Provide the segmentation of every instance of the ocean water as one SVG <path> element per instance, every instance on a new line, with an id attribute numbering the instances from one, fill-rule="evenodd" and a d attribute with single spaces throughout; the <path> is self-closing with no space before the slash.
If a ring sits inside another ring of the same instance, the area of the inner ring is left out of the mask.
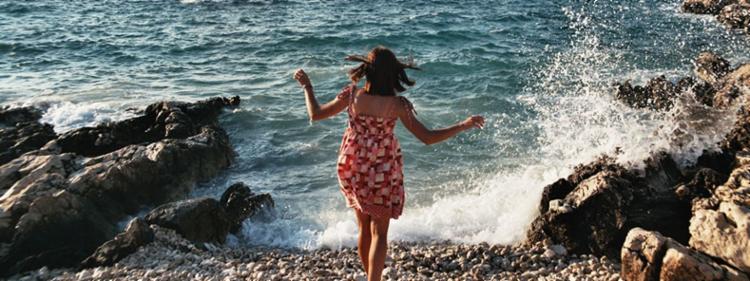
<path id="1" fill-rule="evenodd" d="M 630 109 L 614 100 L 612 82 L 629 80 L 640 84 L 659 74 L 674 79 L 691 73 L 691 61 L 701 50 L 714 50 L 734 63 L 750 60 L 750 39 L 740 33 L 723 29 L 712 17 L 682 14 L 677 1 L 396 1 L 74 1 L 48 0 L 44 1 L 0 1 L 0 105 L 36 105 L 46 109 L 44 121 L 55 125 L 57 132 L 132 116 L 129 109 L 166 99 L 191 101 L 219 95 L 241 95 L 242 106 L 220 117 L 237 151 L 237 163 L 213 180 L 198 185 L 193 196 L 218 196 L 229 183 L 243 180 L 257 192 L 270 192 L 278 204 L 274 212 L 246 222 L 241 233 L 231 239 L 234 244 L 308 248 L 354 246 L 357 232 L 353 213 L 346 208 L 335 178 L 335 159 L 345 124 L 345 114 L 312 125 L 307 119 L 302 92 L 290 76 L 296 68 L 304 68 L 310 75 L 321 103 L 333 98 L 347 83 L 346 70 L 354 65 L 343 60 L 348 54 L 363 54 L 376 45 L 385 45 L 404 58 L 413 58 L 424 70 L 409 73 L 418 83 L 403 94 L 415 104 L 420 119 L 431 127 L 447 126 L 475 113 L 487 117 L 486 129 L 468 132 L 441 144 L 425 146 L 401 127 L 396 130 L 404 152 L 407 198 L 403 217 L 391 223 L 390 239 L 414 241 L 446 240 L 470 243 L 512 243 L 520 240 L 535 213 L 543 186 L 569 174 L 575 165 L 620 148 L 619 162 L 637 168 L 648 153 L 661 150 L 673 153 L 681 165 L 690 165 L 703 149 L 712 149 L 733 122 L 733 113 L 703 109 L 687 97 L 669 112 L 653 113 Z"/>

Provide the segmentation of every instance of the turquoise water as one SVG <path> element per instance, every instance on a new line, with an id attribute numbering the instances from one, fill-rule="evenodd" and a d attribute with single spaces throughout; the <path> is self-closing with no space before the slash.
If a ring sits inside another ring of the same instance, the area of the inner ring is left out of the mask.
<path id="1" fill-rule="evenodd" d="M 489 122 L 484 130 L 467 133 L 441 144 L 425 147 L 401 127 L 397 130 L 405 155 L 407 205 L 403 217 L 392 224 L 391 237 L 402 240 L 451 239 L 466 242 L 510 243 L 519 239 L 533 216 L 543 186 L 568 173 L 574 165 L 621 146 L 620 162 L 634 165 L 652 150 L 666 150 L 676 154 L 684 166 L 690 163 L 701 149 L 712 148 L 732 117 L 720 112 L 711 128 L 695 129 L 681 116 L 693 105 L 688 101 L 667 113 L 647 113 L 629 109 L 613 100 L 611 82 L 630 79 L 638 83 L 661 73 L 670 78 L 690 74 L 692 60 L 701 50 L 714 50 L 734 62 L 749 60 L 750 42 L 745 35 L 725 30 L 710 17 L 681 14 L 678 1 L 474 1 L 360 1 L 47 1 L 28 2 L 0 1 L 0 105 L 36 104 L 48 108 L 44 118 L 60 131 L 131 116 L 127 109 L 166 99 L 195 100 L 218 95 L 240 95 L 243 105 L 221 118 L 238 153 L 237 162 L 223 175 L 196 188 L 194 196 L 218 196 L 228 183 L 245 180 L 255 191 L 272 193 L 278 204 L 276 212 L 261 220 L 247 223 L 235 243 L 306 247 L 352 245 L 356 234 L 353 214 L 345 208 L 335 177 L 336 152 L 345 126 L 345 114 L 314 124 L 308 123 L 302 92 L 290 76 L 296 68 L 304 68 L 310 75 L 320 100 L 327 101 L 348 83 L 344 72 L 355 65 L 342 60 L 348 54 L 363 54 L 379 44 L 392 48 L 400 57 L 412 57 L 424 70 L 409 72 L 418 84 L 404 93 L 416 106 L 420 119 L 431 127 L 447 126 L 472 114 L 484 114 Z M 680 146 L 668 138 L 679 127 L 697 136 Z"/>

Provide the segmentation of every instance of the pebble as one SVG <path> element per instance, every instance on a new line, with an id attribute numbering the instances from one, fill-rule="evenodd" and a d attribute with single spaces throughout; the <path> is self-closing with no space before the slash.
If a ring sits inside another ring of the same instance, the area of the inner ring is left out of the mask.
<path id="1" fill-rule="evenodd" d="M 207 250 L 201 250 L 171 230 L 154 226 L 157 239 L 110 267 L 101 267 L 77 272 L 73 269 L 39 269 L 11 278 L 21 280 L 139 280 L 356 280 L 367 280 L 355 249 L 346 248 L 334 250 L 328 249 L 307 250 L 277 249 L 265 247 L 252 247 L 240 248 L 223 245 L 210 245 Z M 384 280 L 599 280 L 620 281 L 619 264 L 606 258 L 589 255 L 569 255 L 563 246 L 546 242 L 531 246 L 515 246 L 480 244 L 460 244 L 444 241 L 430 242 L 392 242 L 389 246 L 388 265 L 383 272 Z"/>

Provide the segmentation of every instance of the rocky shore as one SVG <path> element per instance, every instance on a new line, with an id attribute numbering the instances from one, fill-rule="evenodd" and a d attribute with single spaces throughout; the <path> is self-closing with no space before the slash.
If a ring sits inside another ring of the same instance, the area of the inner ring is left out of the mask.
<path id="1" fill-rule="evenodd" d="M 91 268 L 79 271 L 44 268 L 14 276 L 18 280 L 256 280 L 365 280 L 355 249 L 345 248 L 339 250 L 321 249 L 310 251 L 291 250 L 251 247 L 234 247 L 218 244 L 211 244 L 202 250 L 172 230 L 153 225 L 155 240 L 112 266 Z M 391 242 L 384 276 L 385 280 L 606 280 L 619 280 L 619 264 L 605 257 L 599 258 L 590 255 L 568 254 L 563 246 L 540 243 L 532 246 L 470 245 L 445 242 L 423 243 Z"/>

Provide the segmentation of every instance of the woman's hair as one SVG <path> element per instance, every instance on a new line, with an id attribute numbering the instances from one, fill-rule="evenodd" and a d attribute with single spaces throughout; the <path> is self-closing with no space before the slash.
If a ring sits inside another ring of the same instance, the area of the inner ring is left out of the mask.
<path id="1" fill-rule="evenodd" d="M 394 96 L 398 93 L 405 91 L 405 87 L 401 83 L 412 86 L 416 83 L 409 79 L 404 70 L 407 68 L 420 70 L 415 66 L 413 62 L 405 63 L 400 62 L 393 52 L 383 46 L 379 46 L 370 51 L 367 57 L 355 55 L 349 56 L 345 59 L 352 61 L 361 62 L 361 64 L 348 72 L 350 79 L 356 83 L 363 77 L 365 77 L 370 86 L 367 91 L 372 94 L 387 96 Z"/>

